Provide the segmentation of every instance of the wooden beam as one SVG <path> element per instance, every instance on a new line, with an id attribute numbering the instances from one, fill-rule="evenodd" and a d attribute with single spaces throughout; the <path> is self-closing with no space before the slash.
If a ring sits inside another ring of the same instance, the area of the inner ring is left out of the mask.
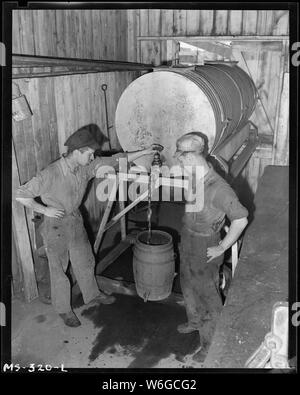
<path id="1" fill-rule="evenodd" d="M 191 41 L 185 40 L 182 42 L 185 42 L 194 46 L 201 49 L 218 54 L 220 56 L 227 58 L 231 58 L 232 54 L 232 50 L 231 46 L 227 45 L 217 44 L 219 43 L 209 41 L 197 40 Z"/>
<path id="2" fill-rule="evenodd" d="M 272 164 L 277 165 L 285 166 L 289 164 L 289 73 L 284 73 L 283 80 L 283 84 L 281 93 L 280 98 L 280 104 L 278 118 L 278 126 L 274 138 Z"/>
<path id="3" fill-rule="evenodd" d="M 246 52 L 250 52 L 259 50 L 272 51 L 276 51 L 281 52 L 283 43 L 282 40 L 267 40 L 263 41 L 259 40 L 259 41 L 237 40 L 232 41 L 232 47 L 241 51 Z"/>
<path id="4" fill-rule="evenodd" d="M 38 57 L 26 55 L 13 55 L 12 79 L 33 78 L 48 77 L 70 75 L 81 74 L 109 72 L 115 71 L 119 72 L 124 71 L 152 71 L 154 66 L 137 63 L 112 61 L 106 61 L 84 60 L 60 58 L 48 57 Z"/>
<path id="5" fill-rule="evenodd" d="M 153 66 L 149 64 L 144 64 L 131 62 L 127 62 L 104 60 L 83 59 L 71 58 L 44 57 L 40 56 L 28 55 L 12 54 L 12 68 L 21 67 L 39 67 L 43 66 L 47 67 L 52 66 L 72 66 L 70 67 L 78 66 L 90 68 L 108 67 L 112 72 L 114 69 L 123 70 L 149 70 L 153 69 Z"/>
<path id="6" fill-rule="evenodd" d="M 96 275 L 96 280 L 98 284 L 100 289 L 109 294 L 114 293 L 135 296 L 137 295 L 135 284 L 130 282 L 119 280 L 112 279 L 102 276 Z M 172 292 L 169 297 L 162 300 L 157 301 L 157 303 L 164 304 L 168 304 L 170 305 L 175 304 L 184 305 L 184 300 L 182 294 Z"/>
<path id="7" fill-rule="evenodd" d="M 106 225 L 112 208 L 115 201 L 116 196 L 119 185 L 118 181 L 117 179 L 113 186 L 104 213 L 97 234 L 94 245 L 94 251 L 96 255 L 103 237 L 104 233 L 106 230 Z"/>
<path id="8" fill-rule="evenodd" d="M 230 167 L 230 173 L 233 178 L 237 177 L 240 172 L 241 172 L 255 150 L 257 145 L 258 145 L 259 141 L 256 135 L 253 133 L 249 138 L 248 142 L 243 150 L 239 155 L 234 161 Z"/>
<path id="9" fill-rule="evenodd" d="M 127 70 L 120 70 L 114 69 L 116 70 L 106 69 L 108 68 L 104 69 L 100 69 L 98 70 L 92 69 L 83 71 L 81 70 L 75 71 L 55 72 L 36 72 L 30 73 L 12 74 L 12 79 L 33 78 L 52 77 L 56 76 L 75 75 L 82 74 L 99 73 L 117 71 L 129 71 Z"/>
<path id="10" fill-rule="evenodd" d="M 18 252 L 18 256 L 20 257 L 23 275 L 24 287 L 24 292 L 26 301 L 29 302 L 38 297 L 38 291 L 34 268 L 34 265 L 28 229 L 24 207 L 12 197 L 12 214 L 13 228 L 15 229 L 16 247 Z M 14 192 L 20 185 L 20 181 L 14 146 L 13 143 L 12 152 L 12 187 Z"/>
<path id="11" fill-rule="evenodd" d="M 102 259 L 101 259 L 97 265 L 96 270 L 96 274 L 100 274 L 101 273 L 111 264 L 135 242 L 135 236 L 131 235 L 128 235 L 125 240 L 123 240 L 112 250 Z"/>
<path id="12" fill-rule="evenodd" d="M 120 212 L 122 212 L 125 208 L 125 201 L 126 197 L 125 195 L 127 192 L 127 185 L 123 182 L 125 181 L 120 180 L 119 191 L 119 204 Z M 127 217 L 123 216 L 120 221 L 121 225 L 121 234 L 122 240 L 126 240 L 126 218 Z M 119 172 L 122 173 L 127 173 L 127 160 L 124 164 L 122 160 L 119 167 Z"/>
<path id="13" fill-rule="evenodd" d="M 99 288 L 108 294 L 115 293 L 129 295 L 133 295 L 131 296 L 137 295 L 135 284 L 133 283 L 128 282 L 119 280 L 112 279 L 102 276 L 96 275 L 96 280 L 98 284 Z"/>
<path id="14" fill-rule="evenodd" d="M 117 221 L 140 202 L 146 198 L 147 198 L 149 193 L 148 188 L 145 192 L 140 195 L 137 199 L 127 206 L 124 210 L 120 212 L 112 218 L 110 222 L 103 227 L 105 228 L 101 231 L 103 232 L 107 231 L 110 228 L 117 223 Z M 159 178 L 156 178 L 154 183 L 153 184 L 153 190 L 159 188 L 161 184 L 161 180 L 158 175 L 155 176 Z M 95 245 L 97 247 L 96 242 Z"/>
<path id="15" fill-rule="evenodd" d="M 215 148 L 217 149 L 212 150 L 211 154 L 217 155 L 222 157 L 224 160 L 229 161 L 232 157 L 239 149 L 248 138 L 249 137 L 250 129 L 250 125 L 248 122 L 240 131 L 233 136 L 230 136 L 219 145 Z"/>
<path id="16" fill-rule="evenodd" d="M 284 35 L 280 36 L 249 36 L 242 36 L 244 35 L 236 36 L 232 36 L 228 35 L 226 36 L 221 35 L 217 36 L 138 36 L 137 39 L 138 41 L 147 40 L 166 40 L 185 41 L 189 42 L 194 40 L 201 41 L 199 40 L 206 41 L 212 40 L 217 41 L 237 41 L 241 40 L 246 41 L 267 41 L 269 40 L 274 41 L 278 41 L 289 40 L 289 36 Z"/>

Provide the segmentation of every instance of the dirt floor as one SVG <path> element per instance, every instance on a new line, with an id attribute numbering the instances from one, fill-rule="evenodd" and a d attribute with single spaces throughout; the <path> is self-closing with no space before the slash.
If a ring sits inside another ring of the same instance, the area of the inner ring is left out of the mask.
<path id="1" fill-rule="evenodd" d="M 13 362 L 27 367 L 30 363 L 58 366 L 63 363 L 65 367 L 74 368 L 196 368 L 203 366 L 192 360 L 192 355 L 199 349 L 199 333 L 185 334 L 179 334 L 176 329 L 177 324 L 185 321 L 185 310 L 183 306 L 175 303 L 144 302 L 140 297 L 121 294 L 115 294 L 116 302 L 111 305 L 83 305 L 73 309 L 83 325 L 77 328 L 68 328 L 54 311 L 51 305 L 46 305 L 37 300 L 29 304 L 15 299 L 12 306 L 12 348 Z"/>

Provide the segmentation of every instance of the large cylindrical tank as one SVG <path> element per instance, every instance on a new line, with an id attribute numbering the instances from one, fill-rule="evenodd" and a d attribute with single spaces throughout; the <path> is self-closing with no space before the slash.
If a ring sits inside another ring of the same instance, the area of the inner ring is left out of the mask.
<path id="1" fill-rule="evenodd" d="M 118 103 L 116 113 L 116 130 L 120 143 L 124 150 L 129 151 L 137 150 L 147 146 L 154 142 L 162 144 L 165 148 L 163 153 L 167 164 L 172 165 L 176 163 L 173 157 L 176 140 L 182 135 L 192 131 L 198 131 L 207 134 L 210 153 L 220 144 L 243 128 L 254 110 L 257 98 L 255 86 L 249 75 L 235 64 L 222 62 L 224 63 L 207 64 L 193 68 L 172 68 L 162 69 L 143 75 L 131 83 L 122 94 Z M 149 166 L 151 158 L 143 157 L 135 162 L 140 165 Z"/>

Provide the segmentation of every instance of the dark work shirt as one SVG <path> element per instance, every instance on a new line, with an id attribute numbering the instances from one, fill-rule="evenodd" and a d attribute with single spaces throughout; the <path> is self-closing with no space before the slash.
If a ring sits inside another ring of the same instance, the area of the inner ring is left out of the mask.
<path id="1" fill-rule="evenodd" d="M 249 216 L 248 215 L 248 211 L 239 201 L 236 194 L 226 181 L 214 171 L 214 170 L 210 164 L 210 168 L 204 179 L 204 203 L 201 211 L 195 212 L 185 212 L 183 219 L 183 221 L 186 227 L 191 230 L 199 233 L 203 235 L 211 235 L 220 231 L 224 224 L 226 215 L 230 221 Z"/>
<path id="2" fill-rule="evenodd" d="M 34 198 L 39 196 L 44 204 L 59 209 L 65 210 L 65 214 L 68 215 L 78 210 L 84 196 L 89 180 L 96 176 L 96 169 L 102 165 L 111 166 L 115 168 L 118 164 L 118 158 L 128 156 L 122 153 L 116 154 L 111 157 L 98 157 L 86 166 L 78 166 L 77 170 L 72 170 L 69 166 L 64 156 L 54 162 L 41 171 L 27 183 L 19 187 L 15 192 L 15 198 Z"/>

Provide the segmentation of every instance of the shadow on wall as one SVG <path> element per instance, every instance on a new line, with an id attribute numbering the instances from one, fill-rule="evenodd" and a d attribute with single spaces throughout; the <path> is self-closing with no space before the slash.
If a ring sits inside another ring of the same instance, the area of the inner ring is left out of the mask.
<path id="1" fill-rule="evenodd" d="M 241 203 L 242 204 L 246 207 L 249 213 L 248 218 L 248 226 L 251 224 L 254 218 L 255 213 L 255 209 L 254 198 L 255 196 L 249 185 L 248 181 L 241 174 L 235 178 L 231 184 L 237 195 Z"/>

